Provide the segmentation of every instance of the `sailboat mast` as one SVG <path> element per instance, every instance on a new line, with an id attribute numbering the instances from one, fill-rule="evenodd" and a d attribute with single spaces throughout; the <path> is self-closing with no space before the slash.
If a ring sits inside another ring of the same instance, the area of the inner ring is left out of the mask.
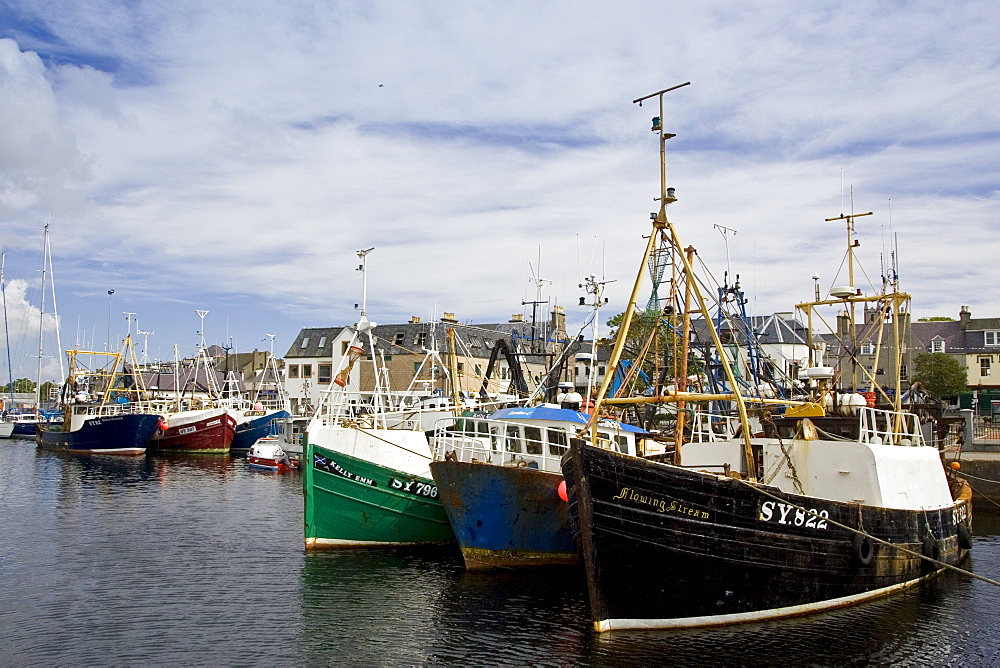
<path id="1" fill-rule="evenodd" d="M 45 238 L 45 258 L 47 258 L 50 291 L 52 298 L 52 310 L 55 327 L 57 359 L 59 360 L 60 372 L 60 378 L 65 377 L 65 369 L 61 352 L 62 350 L 58 312 L 56 300 L 54 271 L 52 261 L 51 244 L 47 223 Z"/>
<path id="2" fill-rule="evenodd" d="M 43 339 L 45 307 L 45 292 L 46 284 L 48 237 L 49 231 L 49 225 L 46 223 L 43 236 L 43 250 L 40 299 L 39 326 L 38 345 L 38 357 L 35 388 L 35 412 L 37 416 L 40 409 L 41 381 L 44 347 Z"/>
<path id="3" fill-rule="evenodd" d="M 8 387 L 10 399 L 10 403 L 9 410 L 14 407 L 14 383 L 9 343 L 9 331 L 5 290 L 4 268 L 5 260 L 5 252 L 0 252 L 0 294 L 2 294 L 3 309 L 5 332 L 5 345 L 7 358 L 8 372 L 8 378 L 9 382 Z"/>

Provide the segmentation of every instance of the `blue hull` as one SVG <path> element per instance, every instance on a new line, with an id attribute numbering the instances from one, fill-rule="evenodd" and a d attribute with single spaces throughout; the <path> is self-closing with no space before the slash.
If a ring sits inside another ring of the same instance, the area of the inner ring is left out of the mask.
<path id="1" fill-rule="evenodd" d="M 578 563 L 579 559 L 570 525 L 568 504 L 559 497 L 558 488 L 564 476 L 535 469 L 437 460 L 429 465 L 439 490 L 439 495 L 469 569 L 485 569 L 545 565 L 561 565 Z"/>
<path id="2" fill-rule="evenodd" d="M 88 420 L 77 431 L 64 431 L 53 426 L 40 426 L 36 438 L 38 445 L 75 452 L 97 454 L 143 454 L 160 421 L 160 416 L 149 414 L 124 414 L 110 416 L 98 417 Z"/>
<path id="3" fill-rule="evenodd" d="M 37 423 L 15 423 L 11 433 L 11 437 L 32 437 L 36 435 L 37 431 Z"/>
<path id="4" fill-rule="evenodd" d="M 249 450 L 258 439 L 264 436 L 274 435 L 271 431 L 274 420 L 287 418 L 291 415 L 286 411 L 280 410 L 237 425 L 236 432 L 229 450 Z"/>

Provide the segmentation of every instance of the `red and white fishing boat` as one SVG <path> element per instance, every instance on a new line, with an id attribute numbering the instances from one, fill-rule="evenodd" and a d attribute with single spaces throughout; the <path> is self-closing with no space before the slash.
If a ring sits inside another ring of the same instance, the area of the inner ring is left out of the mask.
<path id="1" fill-rule="evenodd" d="M 290 458 L 281 446 L 281 441 L 273 436 L 266 436 L 258 439 L 248 451 L 247 460 L 250 468 L 283 472 L 299 469 L 299 460 Z"/>

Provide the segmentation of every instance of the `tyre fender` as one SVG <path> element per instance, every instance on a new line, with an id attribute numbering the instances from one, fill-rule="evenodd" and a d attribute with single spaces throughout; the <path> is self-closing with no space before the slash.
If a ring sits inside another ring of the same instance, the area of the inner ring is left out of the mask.
<path id="1" fill-rule="evenodd" d="M 873 562 L 875 554 L 875 548 L 874 543 L 867 535 L 855 534 L 852 540 L 852 556 L 857 563 L 863 566 L 868 566 Z"/>

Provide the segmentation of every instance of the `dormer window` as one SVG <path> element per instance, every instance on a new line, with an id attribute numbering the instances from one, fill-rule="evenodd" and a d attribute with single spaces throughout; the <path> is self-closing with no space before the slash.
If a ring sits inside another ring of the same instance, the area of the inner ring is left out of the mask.
<path id="1" fill-rule="evenodd" d="M 394 345 L 398 346 L 402 346 L 405 342 L 405 332 L 396 332 L 394 340 Z"/>
<path id="2" fill-rule="evenodd" d="M 874 355 L 875 348 L 874 344 L 870 343 L 866 343 L 862 345 L 860 352 L 863 355 Z"/>
<path id="3" fill-rule="evenodd" d="M 931 341 L 930 348 L 930 353 L 945 353 L 945 344 L 944 340 L 939 337 L 937 337 Z"/>
<path id="4" fill-rule="evenodd" d="M 989 331 L 984 331 L 984 340 L 985 346 L 1000 346 L 1000 332 L 993 330 Z"/>

